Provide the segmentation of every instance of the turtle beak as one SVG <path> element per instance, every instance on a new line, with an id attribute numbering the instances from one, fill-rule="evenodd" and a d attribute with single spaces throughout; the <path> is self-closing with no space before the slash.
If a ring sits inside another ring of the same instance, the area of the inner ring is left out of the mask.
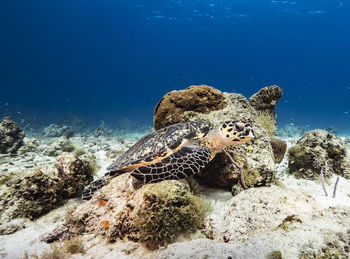
<path id="1" fill-rule="evenodd" d="M 252 138 L 255 138 L 255 134 L 253 129 L 251 128 L 250 127 L 250 131 L 248 136 Z"/>
<path id="2" fill-rule="evenodd" d="M 253 128 L 250 123 L 248 123 L 244 125 L 244 129 L 242 133 L 240 134 L 243 136 L 247 136 L 245 137 L 251 139 L 255 137 L 254 131 Z"/>

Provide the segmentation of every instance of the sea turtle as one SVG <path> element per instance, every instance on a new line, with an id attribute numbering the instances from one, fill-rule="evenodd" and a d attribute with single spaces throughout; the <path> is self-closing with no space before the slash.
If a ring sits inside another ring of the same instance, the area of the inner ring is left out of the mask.
<path id="1" fill-rule="evenodd" d="M 207 165 L 209 161 L 213 159 L 218 152 L 223 151 L 226 146 L 244 143 L 253 138 L 253 130 L 251 124 L 242 121 L 234 120 L 224 122 L 218 127 L 211 129 L 209 123 L 202 121 L 193 121 L 171 125 L 153 132 L 144 137 L 123 154 L 111 165 L 107 168 L 108 172 L 100 179 L 93 182 L 85 188 L 82 197 L 85 200 L 89 200 L 93 193 L 108 183 L 111 178 L 126 172 L 130 172 L 133 177 L 146 183 L 153 183 L 164 180 L 181 179 L 198 172 Z"/>

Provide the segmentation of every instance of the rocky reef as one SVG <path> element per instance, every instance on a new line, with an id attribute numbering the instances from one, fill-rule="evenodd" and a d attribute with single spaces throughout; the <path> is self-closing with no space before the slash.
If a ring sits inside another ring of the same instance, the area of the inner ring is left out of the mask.
<path id="1" fill-rule="evenodd" d="M 9 117 L 4 117 L 0 122 L 0 153 L 4 154 L 9 153 L 15 153 L 23 144 L 23 140 L 25 136 L 25 135 L 24 131 L 20 129 L 18 125 Z"/>
<path id="2" fill-rule="evenodd" d="M 288 150 L 288 154 L 289 164 L 288 163 L 289 172 L 298 178 L 309 179 L 320 179 L 320 175 L 322 170 L 325 177 L 328 178 L 334 174 L 342 176 L 350 180 L 350 158 L 346 146 L 340 138 L 324 130 L 317 129 L 307 132 L 302 138 L 298 140 L 296 145 Z"/>
<path id="3" fill-rule="evenodd" d="M 276 137 L 276 111 L 275 106 L 282 95 L 282 89 L 276 86 L 265 87 L 248 99 L 239 93 L 224 93 L 212 87 L 201 85 L 166 94 L 156 107 L 154 115 L 155 129 L 181 121 L 206 120 L 214 127 L 224 120 L 240 119 L 252 123 L 256 137 L 245 144 L 226 148 L 232 157 L 242 168 L 246 190 L 242 187 L 239 169 L 233 165 L 227 155 L 220 153 L 198 175 L 179 181 L 171 180 L 148 184 L 142 184 L 127 172 L 112 179 L 110 183 L 95 193 L 90 201 L 82 201 L 79 196 L 83 188 L 93 180 L 104 175 L 106 167 L 144 135 L 149 133 L 149 129 L 130 134 L 134 127 L 110 129 L 102 122 L 98 127 L 82 133 L 74 128 L 75 136 L 41 134 L 34 138 L 23 137 L 20 146 L 16 151 L 0 154 L 0 257 L 9 258 L 219 258 L 347 258 L 350 252 L 350 209 L 349 138 L 339 138 L 327 131 L 315 130 L 308 132 L 298 141 L 294 135 L 290 138 Z M 340 177 L 336 198 L 325 196 L 318 176 L 322 169 L 326 178 L 325 185 L 328 189 Z M 64 127 L 48 126 L 47 132 L 63 131 Z"/>
<path id="4" fill-rule="evenodd" d="M 203 227 L 205 215 L 208 210 L 208 206 L 201 197 L 193 195 L 190 191 L 189 187 L 182 183 L 174 180 L 164 181 L 154 184 L 148 184 L 138 188 L 133 177 L 126 173 L 116 178 L 89 201 L 81 205 L 69 215 L 64 225 L 60 227 L 48 236 L 44 238 L 48 243 L 56 240 L 69 239 L 78 235 L 91 234 L 93 233 L 102 236 L 106 236 L 110 243 L 119 240 L 131 240 L 144 243 L 150 249 L 154 249 L 173 241 L 180 235 L 186 234 L 190 234 L 198 228 Z"/>
<path id="5" fill-rule="evenodd" d="M 197 86 L 191 86 L 185 90 L 168 92 L 161 100 L 156 107 L 154 113 L 154 126 L 156 129 L 176 123 L 185 121 L 198 120 L 205 120 L 215 126 L 224 121 L 233 119 L 242 120 L 253 124 L 256 137 L 251 141 L 246 144 L 230 148 L 229 151 L 236 161 L 242 166 L 245 179 L 248 187 L 265 185 L 271 182 L 274 176 L 275 162 L 280 162 L 284 156 L 285 150 L 280 140 L 278 148 L 273 148 L 271 142 L 275 143 L 278 141 L 274 139 L 276 131 L 275 110 L 275 106 L 282 95 L 282 89 L 277 86 L 273 86 L 265 87 L 251 97 L 249 101 L 242 95 L 237 93 L 223 93 L 212 87 L 202 85 Z M 231 190 L 235 193 L 241 189 L 240 184 L 240 177 L 239 170 L 232 165 L 224 154 L 218 154 L 210 163 L 199 175 L 200 181 L 215 187 L 225 188 Z"/>

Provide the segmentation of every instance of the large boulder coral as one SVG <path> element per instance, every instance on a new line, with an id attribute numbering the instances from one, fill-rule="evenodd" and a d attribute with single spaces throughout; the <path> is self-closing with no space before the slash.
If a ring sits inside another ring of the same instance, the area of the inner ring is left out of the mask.
<path id="1" fill-rule="evenodd" d="M 0 153 L 15 153 L 23 144 L 23 140 L 25 136 L 25 134 L 23 130 L 21 130 L 19 126 L 9 117 L 4 117 L 0 122 Z"/>
<path id="2" fill-rule="evenodd" d="M 256 110 L 243 95 L 236 93 L 223 93 L 214 88 L 210 87 L 211 91 L 215 93 L 218 98 L 219 105 L 211 105 L 216 109 L 201 109 L 199 103 L 207 104 L 201 99 L 211 100 L 211 97 L 205 97 L 206 93 L 187 95 L 186 92 L 197 93 L 209 87 L 201 86 L 191 86 L 190 88 L 180 91 L 173 91 L 165 95 L 155 109 L 154 116 L 154 125 L 156 129 L 176 123 L 184 121 L 199 120 L 204 120 L 210 122 L 214 128 L 223 121 L 235 119 L 249 122 L 253 124 L 256 137 L 251 141 L 245 144 L 230 149 L 231 153 L 243 168 L 243 170 L 248 186 L 264 185 L 273 179 L 275 167 L 275 156 L 272 148 L 270 142 L 275 132 L 275 117 L 269 112 L 262 114 L 260 109 Z M 228 158 L 223 154 L 218 154 L 203 171 L 200 175 L 201 180 L 210 185 L 222 188 L 230 189 L 234 186 L 238 187 L 240 183 L 239 171 L 230 163 Z M 256 97 L 252 97 L 254 100 L 261 96 L 268 99 L 270 104 L 269 109 L 273 106 L 273 110 L 280 96 L 274 93 L 282 93 L 282 89 L 276 86 L 272 86 L 263 88 Z M 168 102 L 174 105 L 174 100 L 181 100 L 181 103 L 194 103 L 199 105 L 186 106 L 186 110 L 177 110 L 172 106 L 162 105 Z M 159 116 L 164 113 L 167 116 Z M 269 118 L 267 124 L 265 118 Z M 267 95 L 271 92 L 272 96 Z M 257 101 L 252 102 L 257 104 Z M 270 89 L 269 91 L 264 89 Z"/>
<path id="3" fill-rule="evenodd" d="M 151 249 L 172 242 L 175 238 L 181 234 L 188 234 L 204 224 L 205 213 L 208 209 L 207 205 L 200 197 L 193 195 L 190 191 L 188 186 L 178 181 L 172 180 L 164 181 L 154 184 L 148 184 L 138 188 L 135 184 L 135 179 L 127 173 L 112 179 L 110 184 L 106 186 L 96 193 L 91 200 L 86 202 L 81 205 L 69 216 L 66 224 L 44 239 L 49 242 L 59 239 L 65 239 L 86 233 L 89 237 L 93 234 L 107 237 L 110 242 L 126 239 L 144 243 Z"/>
<path id="4" fill-rule="evenodd" d="M 350 180 L 350 158 L 345 145 L 340 138 L 324 130 L 317 129 L 312 131 L 307 132 L 302 138 L 298 140 L 296 145 L 288 150 L 288 157 L 289 161 L 288 168 L 289 172 L 298 178 L 309 179 L 319 179 L 322 169 L 326 178 L 329 178 L 333 173 L 344 177 Z"/>
<path id="5" fill-rule="evenodd" d="M 169 125 L 187 121 L 190 116 L 187 115 L 187 112 L 191 112 L 193 111 L 201 113 L 208 113 L 212 111 L 219 110 L 226 106 L 226 102 L 223 93 L 216 89 L 212 87 L 204 85 L 199 85 L 195 86 L 191 86 L 184 90 L 177 91 L 173 91 L 166 94 L 158 103 L 154 111 L 154 125 L 155 129 L 159 129 Z"/>

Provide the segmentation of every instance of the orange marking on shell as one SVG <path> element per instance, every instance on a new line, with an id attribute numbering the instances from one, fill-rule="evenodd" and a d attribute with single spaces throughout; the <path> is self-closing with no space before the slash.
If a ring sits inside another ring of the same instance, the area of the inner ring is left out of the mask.
<path id="1" fill-rule="evenodd" d="M 109 222 L 106 220 L 104 220 L 101 222 L 103 226 L 106 230 L 109 228 Z"/>

